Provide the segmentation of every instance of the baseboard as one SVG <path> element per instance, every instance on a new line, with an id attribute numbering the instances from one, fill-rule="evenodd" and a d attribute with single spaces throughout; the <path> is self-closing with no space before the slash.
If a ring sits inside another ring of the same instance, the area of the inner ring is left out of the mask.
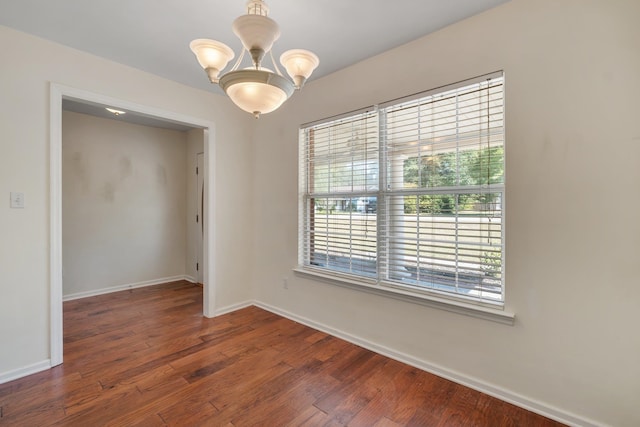
<path id="1" fill-rule="evenodd" d="M 185 275 L 183 278 L 183 280 L 185 280 L 189 282 L 194 284 L 198 284 L 198 282 L 196 278 L 192 276 L 188 275 Z"/>
<path id="2" fill-rule="evenodd" d="M 369 341 L 348 333 L 317 322 L 259 301 L 253 301 L 255 306 L 339 338 L 382 355 L 436 375 L 528 410 L 546 417 L 571 426 L 590 427 L 597 427 L 601 424 L 538 401 L 529 398 L 483 381 L 417 358 L 409 355 Z"/>
<path id="3" fill-rule="evenodd" d="M 67 301 L 84 298 L 132 289 L 163 284 L 176 281 L 185 280 L 194 283 L 196 280 L 190 280 L 192 276 L 180 275 L 178 276 L 174 276 L 149 280 L 145 281 L 121 285 L 111 287 L 65 295 L 63 297 L 63 301 Z"/>
<path id="4" fill-rule="evenodd" d="M 254 305 L 254 301 L 247 301 L 239 303 L 220 308 L 215 310 L 215 312 L 214 316 L 219 316 L 225 314 L 245 308 Z"/>
<path id="5" fill-rule="evenodd" d="M 0 385 L 20 378 L 40 372 L 51 368 L 51 361 L 48 359 L 40 362 L 0 374 Z"/>

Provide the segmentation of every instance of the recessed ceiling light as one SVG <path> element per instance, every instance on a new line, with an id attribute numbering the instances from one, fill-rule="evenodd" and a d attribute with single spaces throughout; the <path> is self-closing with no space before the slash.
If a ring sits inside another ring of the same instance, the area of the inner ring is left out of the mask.
<path id="1" fill-rule="evenodd" d="M 117 110 L 112 108 L 108 108 L 107 106 L 106 110 L 112 113 L 117 116 L 126 114 L 126 112 L 125 111 Z"/>

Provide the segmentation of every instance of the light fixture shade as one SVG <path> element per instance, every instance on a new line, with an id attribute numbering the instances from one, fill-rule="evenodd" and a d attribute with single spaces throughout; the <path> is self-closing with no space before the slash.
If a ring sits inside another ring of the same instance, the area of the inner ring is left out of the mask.
<path id="1" fill-rule="evenodd" d="M 278 108 L 291 96 L 295 89 L 300 89 L 319 63 L 318 57 L 311 52 L 300 49 L 289 50 L 282 55 L 280 60 L 293 80 L 292 82 L 281 74 L 273 58 L 273 53 L 269 55 L 277 73 L 262 67 L 262 60 L 271 50 L 274 43 L 280 36 L 280 30 L 278 24 L 268 17 L 269 9 L 264 0 L 247 0 L 247 14 L 239 17 L 232 23 L 233 31 L 241 41 L 244 49 L 237 62 L 230 71 L 220 76 L 221 72 L 235 55 L 229 47 L 222 43 L 207 39 L 196 39 L 191 42 L 190 47 L 207 73 L 211 82 L 218 84 L 238 107 L 252 114 L 256 117 L 273 111 Z M 253 65 L 251 69 L 238 70 L 246 51 L 250 54 Z"/>
<path id="2" fill-rule="evenodd" d="M 243 110 L 253 114 L 257 117 L 261 114 L 265 114 L 273 111 L 280 107 L 291 95 L 294 90 L 293 84 L 286 78 L 265 70 L 245 69 L 230 72 L 221 77 L 219 84 L 236 105 Z"/>
<path id="3" fill-rule="evenodd" d="M 297 88 L 301 87 L 319 64 L 319 58 L 313 53 L 307 50 L 299 49 L 293 49 L 285 52 L 281 55 L 280 60 L 281 64 L 286 68 L 288 74 L 294 81 Z"/>
<path id="4" fill-rule="evenodd" d="M 216 83 L 218 80 L 218 75 L 235 56 L 233 50 L 223 43 L 214 40 L 206 39 L 195 39 L 190 44 L 190 48 L 196 56 L 199 63 L 207 72 L 211 81 Z"/>
<path id="5" fill-rule="evenodd" d="M 260 50 L 265 54 L 270 51 L 274 42 L 280 37 L 280 32 L 278 24 L 273 20 L 267 16 L 251 14 L 238 17 L 233 23 L 232 27 L 235 34 L 241 41 L 245 49 L 250 52 L 253 50 Z"/>

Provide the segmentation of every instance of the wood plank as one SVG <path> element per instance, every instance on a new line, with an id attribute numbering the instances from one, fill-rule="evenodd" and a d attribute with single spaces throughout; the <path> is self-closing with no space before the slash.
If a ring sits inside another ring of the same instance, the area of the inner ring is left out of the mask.
<path id="1" fill-rule="evenodd" d="M 556 422 L 391 359 L 253 306 L 211 319 L 202 317 L 202 288 L 182 281 L 64 302 L 64 365 L 0 386 L 1 425 L 33 426 L 66 425 L 159 426 L 220 426 L 233 427 L 253 425 L 294 426 L 374 426 L 383 427 L 444 425 L 503 426 L 559 426 Z"/>

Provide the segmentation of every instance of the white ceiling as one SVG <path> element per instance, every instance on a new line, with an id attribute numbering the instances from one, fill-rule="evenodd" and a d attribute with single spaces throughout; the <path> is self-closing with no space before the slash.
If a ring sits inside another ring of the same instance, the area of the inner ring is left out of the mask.
<path id="1" fill-rule="evenodd" d="M 0 0 L 0 24 L 32 34 L 194 87 L 211 91 L 219 91 L 209 81 L 189 49 L 189 42 L 196 38 L 212 38 L 226 43 L 238 53 L 241 45 L 230 27 L 235 18 L 246 12 L 244 0 Z M 276 60 L 283 51 L 294 48 L 310 49 L 320 57 L 320 65 L 312 77 L 318 78 L 442 28 L 448 25 L 503 3 L 508 0 L 267 0 L 271 17 L 280 25 L 281 36 L 274 46 L 273 51 Z"/>
<path id="2" fill-rule="evenodd" d="M 176 122 L 147 115 L 137 112 L 129 111 L 125 111 L 121 108 L 117 109 L 125 114 L 116 115 L 106 110 L 105 105 L 83 100 L 82 101 L 62 98 L 62 110 L 91 115 L 97 117 L 130 123 L 144 126 L 161 128 L 179 131 L 187 131 L 195 127 Z"/>
<path id="3" fill-rule="evenodd" d="M 232 31 L 232 20 L 246 13 L 245 0 L 0 0 L 0 24 L 123 64 L 193 87 L 222 94 L 217 85 L 211 85 L 189 48 L 190 41 L 197 38 L 212 38 L 228 44 L 238 56 L 241 44 Z M 310 80 L 316 79 L 508 1 L 502 0 L 267 0 L 270 10 L 269 16 L 279 24 L 282 35 L 272 48 L 275 60 L 285 50 L 299 48 L 311 50 L 319 56 L 320 63 Z M 104 106 L 91 103 L 65 100 L 62 109 L 138 124 L 185 131 L 185 126 L 131 112 L 116 117 L 105 111 Z"/>

